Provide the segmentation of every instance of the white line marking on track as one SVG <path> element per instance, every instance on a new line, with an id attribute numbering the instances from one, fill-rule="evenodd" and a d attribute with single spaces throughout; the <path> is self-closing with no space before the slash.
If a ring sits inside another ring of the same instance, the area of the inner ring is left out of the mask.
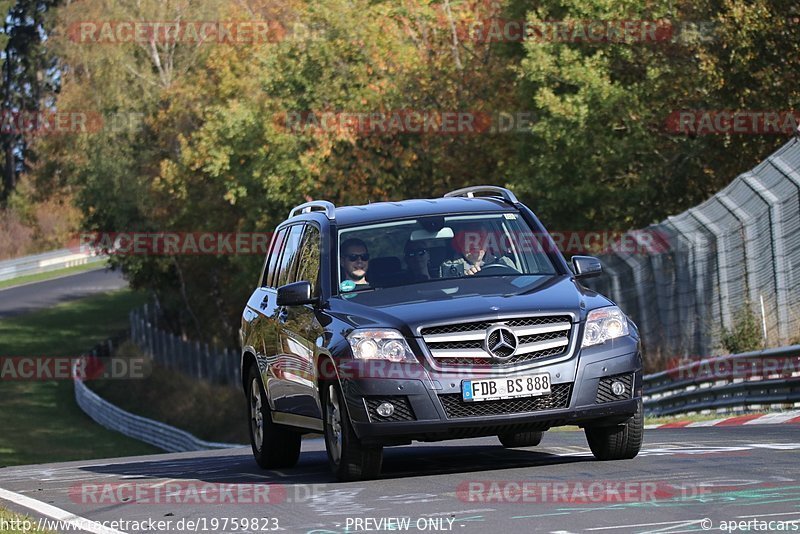
<path id="1" fill-rule="evenodd" d="M 50 518 L 69 524 L 80 530 L 97 534 L 128 534 L 122 531 L 106 527 L 99 523 L 82 517 L 56 507 L 17 493 L 0 488 L 0 499 L 11 502 Z"/>
<path id="2" fill-rule="evenodd" d="M 785 512 L 781 513 L 764 514 L 756 515 L 744 515 L 735 517 L 738 519 L 751 518 L 766 517 L 783 516 L 787 516 L 800 515 L 800 512 Z"/>
<path id="3" fill-rule="evenodd" d="M 588 531 L 603 530 L 640 527 L 650 526 L 673 525 L 680 526 L 684 526 L 695 523 L 699 523 L 704 520 L 702 519 L 676 521 L 651 523 L 622 525 L 603 527 L 595 527 L 587 528 Z"/>

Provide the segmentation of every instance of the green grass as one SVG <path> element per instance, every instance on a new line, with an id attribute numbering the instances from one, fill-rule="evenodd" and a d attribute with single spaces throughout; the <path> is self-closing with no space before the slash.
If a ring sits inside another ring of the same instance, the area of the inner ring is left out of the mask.
<path id="1" fill-rule="evenodd" d="M 87 264 L 50 271 L 48 272 L 18 277 L 8 280 L 0 281 L 0 289 L 4 289 L 36 282 L 44 281 L 79 273 L 97 269 L 104 268 L 107 262 L 95 262 Z"/>
<path id="2" fill-rule="evenodd" d="M 160 452 L 155 448 L 101 427 L 86 416 L 75 403 L 71 380 L 45 382 L 25 381 L 5 381 L 0 388 L 0 466 L 4 466 L 145 454 Z M 127 328 L 129 310 L 144 303 L 145 296 L 124 290 L 62 304 L 52 308 L 0 321 L 1 352 L 3 357 L 24 356 L 78 356 L 106 338 Z"/>
<path id="3" fill-rule="evenodd" d="M 0 507 L 0 534 L 26 534 L 34 532 L 44 534 L 54 534 L 53 531 L 47 530 L 39 530 L 37 520 L 24 515 L 15 513 L 5 508 Z M 26 525 L 23 521 L 30 521 L 32 529 L 27 530 L 22 529 Z M 10 528 L 12 526 L 18 526 L 21 528 Z M 7 526 L 8 528 L 3 528 L 3 526 Z"/>

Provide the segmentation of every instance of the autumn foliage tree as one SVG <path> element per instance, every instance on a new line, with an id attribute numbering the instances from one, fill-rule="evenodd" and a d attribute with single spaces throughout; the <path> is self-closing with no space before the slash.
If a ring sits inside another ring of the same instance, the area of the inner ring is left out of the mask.
<path id="1" fill-rule="evenodd" d="M 650 3 L 564 0 L 490 2 L 467 0 L 238 0 L 227 2 L 208 0 L 84 0 L 61 5 L 48 46 L 60 59 L 59 109 L 91 110 L 105 118 L 107 126 L 84 134 L 42 137 L 36 151 L 44 156 L 34 169 L 37 186 L 63 189 L 75 194 L 88 231 L 270 232 L 292 206 L 314 197 L 345 204 L 435 195 L 464 185 L 491 183 L 510 186 L 555 229 L 631 228 L 644 225 L 700 202 L 785 140 L 781 136 L 677 135 L 665 126 L 672 111 L 686 109 L 792 109 L 798 100 L 799 24 L 792 23 L 792 6 L 777 0 Z M 264 259 L 251 255 L 222 256 L 114 256 L 113 261 L 123 269 L 133 286 L 152 290 L 176 331 L 234 346 L 238 316 Z M 81 41 L 75 30 L 83 21 L 215 21 L 270 21 L 270 39 L 247 43 L 185 42 L 153 39 L 103 43 Z M 507 38 L 502 25 L 570 21 L 667 21 L 675 32 L 666 39 L 636 42 Z M 322 114 L 382 114 L 400 116 L 409 113 L 467 112 L 483 121 L 479 131 L 419 133 L 358 127 L 322 127 L 307 119 Z M 499 118 L 522 114 L 536 119 L 502 134 L 497 128 Z"/>

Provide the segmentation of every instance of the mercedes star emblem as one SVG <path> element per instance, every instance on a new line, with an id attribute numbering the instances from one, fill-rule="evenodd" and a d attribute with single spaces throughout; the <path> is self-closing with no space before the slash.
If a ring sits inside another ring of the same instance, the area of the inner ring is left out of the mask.
<path id="1" fill-rule="evenodd" d="M 497 360 L 505 360 L 513 356 L 517 348 L 518 340 L 513 331 L 507 327 L 499 325 L 491 327 L 487 330 L 485 342 L 485 350 Z"/>

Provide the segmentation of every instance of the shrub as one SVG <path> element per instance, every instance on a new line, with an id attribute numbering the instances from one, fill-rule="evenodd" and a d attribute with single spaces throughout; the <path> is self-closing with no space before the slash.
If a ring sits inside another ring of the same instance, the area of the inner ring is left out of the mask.
<path id="1" fill-rule="evenodd" d="M 753 310 L 749 301 L 734 314 L 734 323 L 731 329 L 722 328 L 720 339 L 720 344 L 723 349 L 729 353 L 735 354 L 759 349 L 764 347 L 764 340 L 759 317 Z"/>

